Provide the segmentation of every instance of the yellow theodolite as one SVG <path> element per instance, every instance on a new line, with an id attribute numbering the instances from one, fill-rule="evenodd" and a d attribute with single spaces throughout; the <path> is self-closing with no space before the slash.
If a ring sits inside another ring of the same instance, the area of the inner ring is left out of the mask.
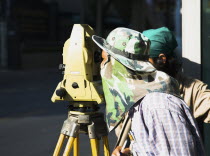
<path id="1" fill-rule="evenodd" d="M 104 156 L 110 156 L 108 141 L 108 133 L 103 113 L 98 112 L 98 104 L 102 103 L 103 99 L 102 88 L 99 74 L 100 66 L 100 55 L 97 51 L 96 47 L 91 38 L 94 34 L 94 30 L 88 25 L 84 24 L 75 24 L 73 27 L 70 38 L 65 42 L 63 49 L 63 64 L 59 67 L 64 70 L 64 76 L 62 81 L 58 85 L 51 99 L 53 102 L 60 101 L 70 101 L 70 109 L 68 113 L 68 118 L 64 122 L 53 156 L 57 156 L 60 154 L 65 138 L 69 138 L 68 139 L 63 155 L 64 156 L 69 156 L 73 146 L 74 152 L 74 156 L 79 156 L 79 133 L 85 133 L 89 135 L 92 153 L 92 156 L 99 156 L 99 141 L 102 137 L 103 142 L 104 152 Z"/>

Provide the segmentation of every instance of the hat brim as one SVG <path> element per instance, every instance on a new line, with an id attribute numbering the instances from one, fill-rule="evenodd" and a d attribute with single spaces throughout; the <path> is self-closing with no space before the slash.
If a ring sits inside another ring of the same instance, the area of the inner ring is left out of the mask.
<path id="1" fill-rule="evenodd" d="M 101 37 L 94 35 L 92 37 L 93 40 L 100 48 L 109 53 L 110 50 L 106 47 L 104 45 L 108 44 L 107 43 L 105 39 Z"/>
<path id="2" fill-rule="evenodd" d="M 117 56 L 118 55 L 114 53 L 107 47 L 105 46 L 109 44 L 107 42 L 104 38 L 94 35 L 93 34 L 92 38 L 95 43 L 102 49 L 112 56 L 114 58 L 120 62 L 122 63 Z"/>
<path id="3" fill-rule="evenodd" d="M 130 59 L 120 55 L 114 53 L 107 47 L 105 46 L 109 44 L 107 42 L 104 38 L 94 35 L 93 34 L 92 38 L 95 43 L 102 49 L 112 56 L 115 59 L 121 63 L 128 68 L 135 71 L 144 72 L 152 72 L 156 70 L 151 63 L 145 61 L 135 60 Z"/>

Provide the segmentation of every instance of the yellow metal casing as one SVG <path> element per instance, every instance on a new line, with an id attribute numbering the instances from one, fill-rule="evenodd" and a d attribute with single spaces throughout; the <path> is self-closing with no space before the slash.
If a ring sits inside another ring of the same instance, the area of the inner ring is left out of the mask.
<path id="1" fill-rule="evenodd" d="M 91 38 L 94 34 L 94 30 L 88 25 L 84 24 L 75 24 L 73 27 L 70 38 L 65 42 L 63 49 L 63 63 L 65 66 L 64 76 L 62 81 L 58 85 L 51 99 L 53 103 L 54 102 L 62 100 L 67 101 L 94 101 L 98 103 L 98 104 L 102 102 L 103 98 L 102 94 L 101 81 L 94 81 L 93 77 L 99 76 L 100 62 L 95 63 L 94 56 L 96 51 L 96 47 Z M 57 90 L 62 89 L 67 93 L 63 96 L 58 96 Z"/>

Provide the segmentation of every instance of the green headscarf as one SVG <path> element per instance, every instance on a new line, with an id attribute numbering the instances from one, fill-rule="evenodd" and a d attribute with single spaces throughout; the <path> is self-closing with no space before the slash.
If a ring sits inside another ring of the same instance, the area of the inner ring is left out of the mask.
<path id="1" fill-rule="evenodd" d="M 163 53 L 164 54 L 167 56 L 174 56 L 174 50 L 178 45 L 174 35 L 173 34 L 169 29 L 165 27 L 163 27 L 156 29 L 152 29 L 144 31 L 143 30 L 143 35 L 147 37 L 151 41 L 150 50 L 150 58 L 159 57 L 159 54 Z"/>

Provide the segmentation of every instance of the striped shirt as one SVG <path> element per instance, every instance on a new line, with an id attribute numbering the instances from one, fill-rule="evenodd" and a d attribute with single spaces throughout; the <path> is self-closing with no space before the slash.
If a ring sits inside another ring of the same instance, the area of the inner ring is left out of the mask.
<path id="1" fill-rule="evenodd" d="M 204 150 L 202 141 L 199 133 L 198 128 L 190 112 L 189 108 L 184 101 L 172 95 L 161 93 L 153 93 L 147 94 L 141 102 L 133 107 L 130 111 L 132 122 L 131 128 L 131 132 L 134 138 L 131 149 L 134 156 L 204 156 Z"/>

